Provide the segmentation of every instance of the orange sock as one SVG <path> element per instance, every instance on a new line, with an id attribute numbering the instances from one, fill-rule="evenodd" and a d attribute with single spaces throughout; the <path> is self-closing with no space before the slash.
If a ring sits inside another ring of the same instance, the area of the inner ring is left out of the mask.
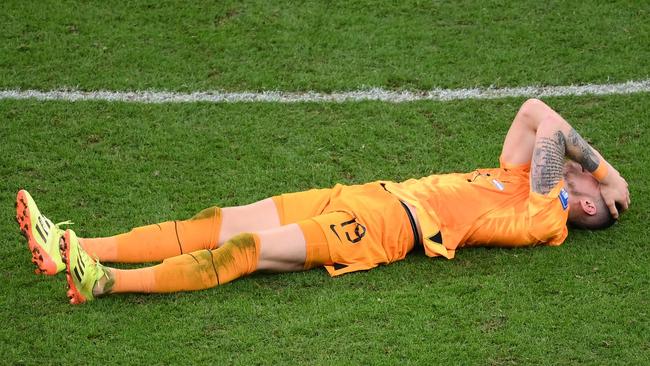
<path id="1" fill-rule="evenodd" d="M 155 277 L 153 267 L 145 267 L 147 268 L 120 270 L 122 269 L 115 269 L 111 268 L 112 282 L 110 287 L 104 287 L 108 292 L 113 293 L 137 292 L 142 293 L 149 293 L 153 292 L 155 281 Z"/>
<path id="2" fill-rule="evenodd" d="M 215 249 L 218 244 L 222 218 L 220 207 L 211 207 L 200 212 L 191 219 L 182 221 L 170 221 L 159 224 L 150 225 L 136 228 L 127 233 L 105 238 L 90 238 L 80 239 L 81 246 L 91 255 L 104 262 L 117 262 L 132 263 L 158 261 L 185 253 L 191 252 L 202 249 Z"/>
<path id="3" fill-rule="evenodd" d="M 112 270 L 114 282 L 110 292 L 114 293 L 127 292 L 152 292 L 156 293 L 197 290 L 205 289 L 224 284 L 255 271 L 259 260 L 260 240 L 256 234 L 239 234 L 226 242 L 216 250 L 201 250 L 166 259 L 160 264 L 152 267 L 130 270 Z"/>

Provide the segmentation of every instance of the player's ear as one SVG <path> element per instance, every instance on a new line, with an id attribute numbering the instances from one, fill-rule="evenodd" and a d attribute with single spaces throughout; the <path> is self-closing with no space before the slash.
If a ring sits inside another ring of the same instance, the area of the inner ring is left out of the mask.
<path id="1" fill-rule="evenodd" d="M 593 200 L 587 199 L 581 199 L 580 201 L 580 205 L 582 209 L 587 215 L 592 216 L 596 214 L 597 213 L 597 209 L 595 204 Z"/>

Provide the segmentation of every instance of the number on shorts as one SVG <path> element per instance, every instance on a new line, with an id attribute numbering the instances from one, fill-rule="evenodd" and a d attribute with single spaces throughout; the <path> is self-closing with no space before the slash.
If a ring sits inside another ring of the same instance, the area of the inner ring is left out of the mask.
<path id="1" fill-rule="evenodd" d="M 351 219 L 353 220 L 346 221 L 338 225 L 345 231 L 345 236 L 350 243 L 355 244 L 359 242 L 365 236 L 366 232 L 366 228 L 362 225 L 357 222 L 356 219 Z M 341 239 L 336 229 L 337 225 L 331 224 L 330 228 L 339 239 Z M 350 230 L 353 228 L 349 225 L 354 225 L 355 225 L 353 230 Z"/>

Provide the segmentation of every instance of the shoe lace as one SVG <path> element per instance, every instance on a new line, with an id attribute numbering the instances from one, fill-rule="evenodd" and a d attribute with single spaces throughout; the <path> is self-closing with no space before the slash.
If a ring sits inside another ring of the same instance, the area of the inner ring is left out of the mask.
<path id="1" fill-rule="evenodd" d="M 100 263 L 99 259 L 96 257 L 92 259 L 96 260 L 95 261 L 95 265 L 99 268 L 102 273 L 102 276 L 101 275 L 98 279 L 102 277 L 105 277 L 109 278 L 108 274 L 106 269 L 107 267 Z"/>
<path id="2" fill-rule="evenodd" d="M 105 295 L 109 293 L 114 283 L 111 276 L 110 277 L 108 272 L 109 272 L 105 266 L 101 264 L 97 258 L 95 258 L 95 266 L 96 264 L 98 271 L 102 274 L 96 278 L 93 284 L 93 289 L 102 277 L 106 277 L 107 281 L 104 285 L 104 288 L 101 290 L 105 293 L 102 294 L 104 295 L 94 295 L 93 293 L 93 296 L 101 296 Z M 104 292 L 105 291 L 109 291 L 108 292 Z"/>
<path id="3" fill-rule="evenodd" d="M 60 226 L 67 225 L 71 225 L 75 224 L 72 221 L 68 220 L 55 224 L 54 223 L 54 228 L 55 226 L 56 230 L 51 230 L 49 234 L 48 235 L 46 242 L 50 243 L 55 240 L 58 246 L 58 241 L 61 236 L 63 231 Z"/>
<path id="4" fill-rule="evenodd" d="M 66 221 L 60 222 L 55 224 L 54 226 L 58 229 L 60 229 L 60 226 L 67 225 L 74 225 L 74 223 L 72 221 L 68 220 Z"/>

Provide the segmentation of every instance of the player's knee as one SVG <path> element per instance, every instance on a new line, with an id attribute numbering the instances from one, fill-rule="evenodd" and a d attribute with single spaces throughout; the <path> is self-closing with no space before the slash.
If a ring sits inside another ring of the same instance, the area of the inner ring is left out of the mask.
<path id="1" fill-rule="evenodd" d="M 194 284 L 192 289 L 201 289 L 213 287 L 217 285 L 218 281 L 213 262 L 213 256 L 210 250 L 200 250 L 194 252 L 165 259 L 162 263 L 166 266 L 174 266 L 179 276 L 191 280 L 187 282 Z"/>
<path id="2" fill-rule="evenodd" d="M 217 252 L 215 252 L 215 265 L 218 267 L 230 264 L 224 262 L 229 262 L 236 258 L 242 274 L 250 274 L 257 270 L 260 256 L 260 240 L 258 234 L 248 233 L 241 233 L 232 237 L 225 242 L 223 246 L 219 248 Z"/>
<path id="3" fill-rule="evenodd" d="M 199 220 L 209 218 L 220 218 L 221 216 L 221 208 L 216 206 L 214 206 L 202 210 L 196 214 L 190 219 L 193 220 Z"/>
<path id="4" fill-rule="evenodd" d="M 256 250 L 256 234 L 250 233 L 240 233 L 228 239 L 224 245 L 224 247 L 226 246 L 234 248 L 241 250 Z"/>

